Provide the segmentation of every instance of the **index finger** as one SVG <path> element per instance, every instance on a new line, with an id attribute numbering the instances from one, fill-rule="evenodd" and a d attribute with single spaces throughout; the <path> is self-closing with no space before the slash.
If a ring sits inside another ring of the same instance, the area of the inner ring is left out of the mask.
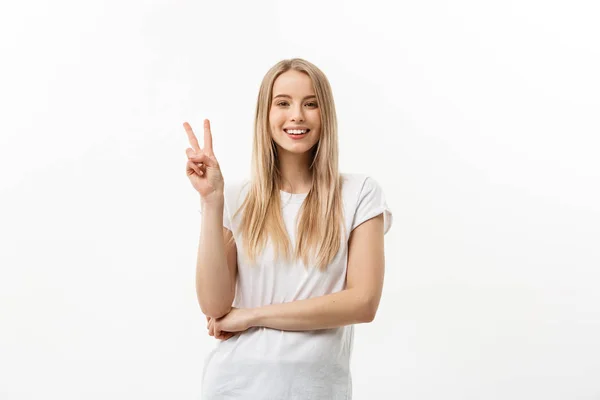
<path id="1" fill-rule="evenodd" d="M 204 121 L 204 146 L 205 152 L 209 155 L 214 156 L 212 144 L 212 136 L 210 126 L 210 122 L 207 118 Z"/>
<path id="2" fill-rule="evenodd" d="M 190 144 L 196 153 L 202 152 L 201 151 L 196 136 L 195 136 L 191 127 L 188 122 L 184 122 L 183 126 L 186 131 L 188 138 Z"/>

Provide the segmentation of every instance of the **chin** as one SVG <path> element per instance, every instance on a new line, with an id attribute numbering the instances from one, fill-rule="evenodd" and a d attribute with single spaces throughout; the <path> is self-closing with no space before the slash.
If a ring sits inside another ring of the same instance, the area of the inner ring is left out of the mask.
<path id="1" fill-rule="evenodd" d="M 313 147 L 311 146 L 295 146 L 291 145 L 293 146 L 279 146 L 280 148 L 281 149 L 287 152 L 295 154 L 303 154 L 309 151 Z"/>
<path id="2" fill-rule="evenodd" d="M 274 140 L 278 147 L 282 149 L 291 153 L 300 154 L 304 153 L 311 150 L 318 142 L 318 140 L 312 140 L 312 138 L 308 136 L 302 139 L 298 140 L 290 139 L 286 134 L 282 134 L 275 140 Z"/>

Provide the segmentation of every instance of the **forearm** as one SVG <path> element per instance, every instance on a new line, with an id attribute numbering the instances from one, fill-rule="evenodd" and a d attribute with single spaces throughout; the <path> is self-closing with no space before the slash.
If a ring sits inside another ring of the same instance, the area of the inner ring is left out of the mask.
<path id="1" fill-rule="evenodd" d="M 373 320 L 378 303 L 356 289 L 347 289 L 333 294 L 285 303 L 269 305 L 252 309 L 252 326 L 258 326 L 281 330 L 296 331 L 312 330 L 333 328 L 346 325 L 368 322 Z"/>
<path id="2" fill-rule="evenodd" d="M 196 290 L 199 303 L 203 314 L 217 318 L 226 314 L 231 308 L 234 295 L 232 288 L 230 272 L 227 263 L 223 233 L 223 202 L 209 204 L 201 204 L 202 210 L 202 218 L 201 231 L 198 249 L 196 271 Z"/>

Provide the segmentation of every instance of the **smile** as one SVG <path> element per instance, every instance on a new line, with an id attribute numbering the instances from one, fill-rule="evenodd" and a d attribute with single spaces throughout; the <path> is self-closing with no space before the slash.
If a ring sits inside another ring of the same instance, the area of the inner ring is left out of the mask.
<path id="1" fill-rule="evenodd" d="M 282 129 L 289 135 L 303 135 L 309 132 L 311 130 L 309 129 L 300 129 L 302 130 L 296 129 Z"/>
<path id="2" fill-rule="evenodd" d="M 300 140 L 308 136 L 308 134 L 310 131 L 310 129 L 297 129 L 299 130 L 293 129 L 284 129 L 284 131 L 289 138 L 293 140 Z"/>

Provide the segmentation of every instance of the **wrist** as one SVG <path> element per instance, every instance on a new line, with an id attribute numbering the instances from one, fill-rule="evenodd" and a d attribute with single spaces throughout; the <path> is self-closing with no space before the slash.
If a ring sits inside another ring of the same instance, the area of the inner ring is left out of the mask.
<path id="1" fill-rule="evenodd" d="M 250 328 L 254 327 L 258 327 L 262 326 L 261 323 L 262 315 L 260 306 L 255 308 L 247 308 L 249 325 Z"/>
<path id="2" fill-rule="evenodd" d="M 222 209 L 224 205 L 224 194 L 220 192 L 213 192 L 208 198 L 200 196 L 200 200 L 201 208 L 204 209 Z"/>

